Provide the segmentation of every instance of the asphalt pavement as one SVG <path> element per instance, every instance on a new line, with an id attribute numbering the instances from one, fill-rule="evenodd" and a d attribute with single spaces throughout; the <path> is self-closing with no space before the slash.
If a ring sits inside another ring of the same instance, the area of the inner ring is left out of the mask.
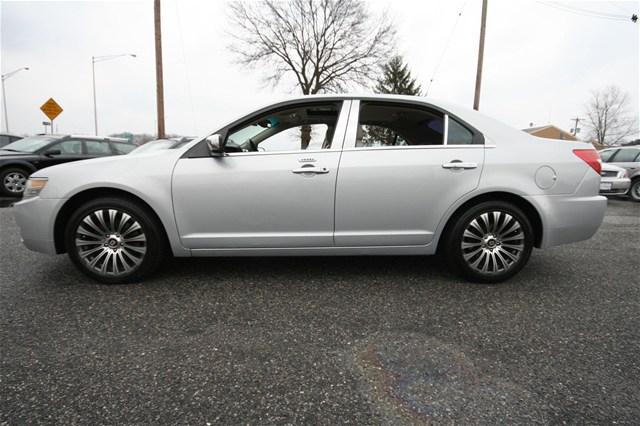
<path id="1" fill-rule="evenodd" d="M 437 258 L 387 257 L 183 259 L 169 261 L 160 273 L 143 284 L 111 286 L 95 284 L 75 270 L 66 256 L 48 256 L 30 252 L 21 245 L 11 208 L 0 208 L 0 424 L 332 424 L 637 424 L 640 414 L 640 203 L 611 199 L 601 230 L 590 241 L 544 250 L 535 250 L 527 267 L 510 281 L 499 285 L 472 285 L 449 274 Z"/>

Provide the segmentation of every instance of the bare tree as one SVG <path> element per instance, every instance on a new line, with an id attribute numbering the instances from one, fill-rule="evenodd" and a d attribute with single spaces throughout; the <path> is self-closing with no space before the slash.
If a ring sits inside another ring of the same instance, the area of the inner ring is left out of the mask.
<path id="1" fill-rule="evenodd" d="M 590 137 L 596 140 L 600 145 L 615 145 L 636 132 L 636 120 L 629 110 L 629 99 L 627 93 L 623 92 L 616 86 L 610 86 L 603 89 L 592 92 L 592 96 L 586 107 L 587 122 L 587 126 L 591 128 Z"/>
<path id="2" fill-rule="evenodd" d="M 234 30 L 231 35 L 236 41 L 229 47 L 237 55 L 240 63 L 247 65 L 267 65 L 271 71 L 267 72 L 267 80 L 276 85 L 286 74 L 293 75 L 303 94 L 313 94 L 329 91 L 341 91 L 353 83 L 364 85 L 374 78 L 380 66 L 391 54 L 395 32 L 391 24 L 383 17 L 374 20 L 362 0 L 261 0 L 257 1 L 237 1 L 232 3 L 230 16 Z"/>

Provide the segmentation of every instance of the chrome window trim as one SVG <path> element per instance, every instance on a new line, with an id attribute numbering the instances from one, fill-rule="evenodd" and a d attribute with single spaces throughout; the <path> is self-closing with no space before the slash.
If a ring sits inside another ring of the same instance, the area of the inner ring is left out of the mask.
<path id="1" fill-rule="evenodd" d="M 286 151 L 256 152 L 252 151 L 244 152 L 234 152 L 226 153 L 224 157 L 230 157 L 253 156 L 258 155 L 262 156 L 267 155 L 278 155 L 282 154 L 285 155 L 289 155 L 302 154 L 302 155 L 314 153 L 339 152 L 342 151 L 339 149 L 322 149 L 318 150 L 300 150 Z"/>
<path id="2" fill-rule="evenodd" d="M 369 147 L 365 147 L 359 148 L 355 147 L 342 149 L 345 152 L 357 151 L 359 152 L 363 151 L 392 150 L 409 150 L 432 149 L 459 149 L 463 148 L 476 149 L 481 149 L 488 148 L 496 146 L 490 146 L 475 144 L 477 145 L 465 144 L 458 144 L 456 145 L 425 145 L 403 146 L 391 146 Z"/>

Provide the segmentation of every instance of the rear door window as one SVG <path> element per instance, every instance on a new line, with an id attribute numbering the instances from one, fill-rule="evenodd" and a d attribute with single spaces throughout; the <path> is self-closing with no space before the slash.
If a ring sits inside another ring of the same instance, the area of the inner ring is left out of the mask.
<path id="1" fill-rule="evenodd" d="M 616 153 L 615 157 L 613 157 L 612 161 L 618 163 L 633 162 L 637 161 L 638 155 L 640 152 L 640 150 L 632 148 L 622 148 Z"/>
<path id="2" fill-rule="evenodd" d="M 84 141 L 85 149 L 87 154 L 93 156 L 105 156 L 112 155 L 108 142 L 90 140 Z"/>
<path id="3" fill-rule="evenodd" d="M 444 145 L 444 116 L 437 112 L 405 105 L 401 105 L 372 102 L 361 102 L 355 148 L 432 145 Z"/>

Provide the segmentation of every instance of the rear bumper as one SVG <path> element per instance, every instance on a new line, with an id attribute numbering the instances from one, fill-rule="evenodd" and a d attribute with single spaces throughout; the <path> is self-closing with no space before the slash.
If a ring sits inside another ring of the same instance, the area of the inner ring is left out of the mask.
<path id="1" fill-rule="evenodd" d="M 48 254 L 56 254 L 54 238 L 54 220 L 59 207 L 65 201 L 61 199 L 44 199 L 37 197 L 33 197 L 14 204 L 14 213 L 16 221 L 19 227 L 22 240 L 25 246 L 31 250 Z"/>
<path id="2" fill-rule="evenodd" d="M 539 248 L 545 248 L 589 239 L 594 235 L 602 223 L 607 205 L 607 199 L 602 196 L 582 196 L 571 195 L 567 196 L 533 196 L 525 197 L 535 206 L 542 217 L 543 229 L 543 237 Z"/>

